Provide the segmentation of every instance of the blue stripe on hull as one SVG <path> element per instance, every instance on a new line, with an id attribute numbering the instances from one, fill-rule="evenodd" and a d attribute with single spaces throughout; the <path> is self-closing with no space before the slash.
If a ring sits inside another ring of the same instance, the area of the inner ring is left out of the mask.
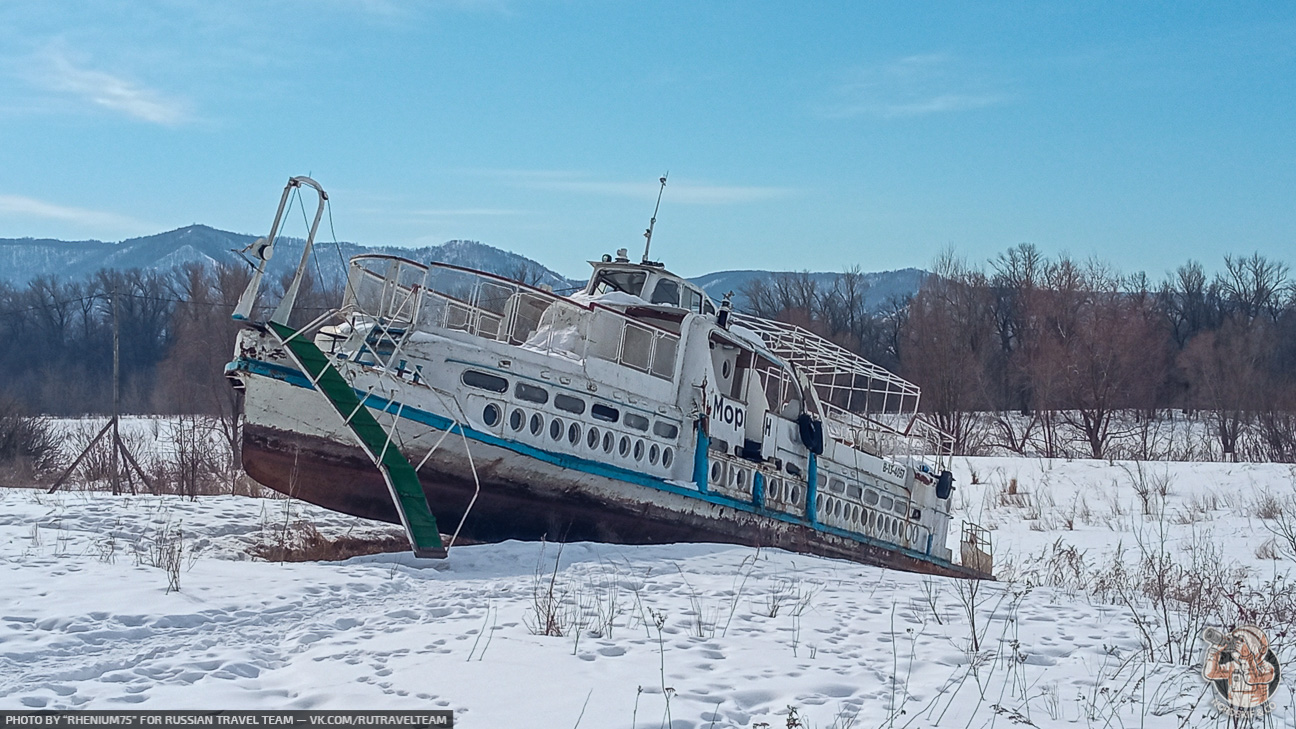
<path id="1" fill-rule="evenodd" d="M 880 541 L 867 536 L 781 512 L 756 507 L 751 503 L 712 493 L 685 488 L 666 480 L 620 467 L 567 454 L 550 452 L 522 443 L 507 440 L 454 423 L 451 419 L 375 395 L 356 390 L 357 396 L 363 398 L 365 405 L 443 431 L 453 427 L 455 433 L 462 432 L 467 438 L 557 466 L 600 477 L 655 489 L 826 533 L 859 543 L 894 552 L 920 561 L 957 570 L 963 568 L 948 561 L 892 543 Z M 224 372 L 242 371 L 275 379 L 306 389 L 312 389 L 310 381 L 298 370 L 257 360 L 239 358 L 227 365 Z M 809 477 L 814 475 L 814 458 L 812 454 Z M 815 487 L 812 479 L 810 489 Z"/>

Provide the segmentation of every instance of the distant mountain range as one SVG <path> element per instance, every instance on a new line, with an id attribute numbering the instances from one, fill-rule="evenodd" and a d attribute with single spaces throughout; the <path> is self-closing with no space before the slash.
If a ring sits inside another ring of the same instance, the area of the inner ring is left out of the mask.
<path id="1" fill-rule="evenodd" d="M 145 269 L 168 270 L 188 262 L 215 263 L 239 261 L 236 251 L 250 245 L 257 237 L 229 232 L 202 225 L 193 225 L 158 234 L 114 243 L 95 240 L 73 241 L 25 238 L 0 240 L 0 280 L 20 286 L 39 276 L 55 276 L 66 279 L 85 278 L 102 269 Z M 339 280 L 345 274 L 345 262 L 355 255 L 373 253 L 396 255 L 422 262 L 440 262 L 476 269 L 551 287 L 559 291 L 579 288 L 584 282 L 567 278 L 526 257 L 474 241 L 456 240 L 440 245 L 417 248 L 317 242 L 315 255 L 318 275 L 328 280 Z M 914 294 L 928 273 L 912 269 L 864 274 L 869 286 L 865 299 L 870 308 L 880 307 L 892 298 Z M 691 279 L 719 301 L 727 291 L 735 292 L 734 303 L 740 310 L 746 306 L 744 288 L 756 279 L 773 280 L 780 272 L 745 270 L 713 273 Z M 268 272 L 271 277 L 293 269 L 301 257 L 304 240 L 293 238 L 279 238 Z M 841 274 L 834 273 L 812 273 L 812 277 L 825 289 Z"/>

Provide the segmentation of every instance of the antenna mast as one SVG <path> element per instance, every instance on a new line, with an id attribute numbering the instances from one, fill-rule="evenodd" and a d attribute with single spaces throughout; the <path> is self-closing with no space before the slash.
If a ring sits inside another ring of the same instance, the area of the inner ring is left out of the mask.
<path id="1" fill-rule="evenodd" d="M 659 179 L 660 184 L 659 193 L 653 215 L 650 220 L 650 224 L 644 235 L 646 239 L 645 250 L 642 261 L 645 264 L 650 262 L 649 253 L 653 231 L 662 196 L 669 172 L 668 172 Z"/>

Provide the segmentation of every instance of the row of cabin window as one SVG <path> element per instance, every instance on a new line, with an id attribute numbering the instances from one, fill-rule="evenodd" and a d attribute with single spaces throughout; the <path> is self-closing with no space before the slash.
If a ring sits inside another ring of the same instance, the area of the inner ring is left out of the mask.
<path id="1" fill-rule="evenodd" d="M 462 376 L 463 383 L 471 387 L 504 394 L 509 388 L 508 379 L 499 376 L 474 370 L 465 370 Z M 545 388 L 519 381 L 514 390 L 514 394 L 519 400 L 543 405 L 549 402 L 550 394 Z M 583 399 L 564 393 L 559 393 L 553 396 L 554 408 L 577 415 L 585 413 L 586 404 Z M 594 403 L 590 409 L 591 418 L 602 422 L 615 423 L 622 419 L 620 410 L 601 403 Z M 626 412 L 622 421 L 626 427 L 647 432 L 650 424 L 649 419 L 637 413 Z M 665 439 L 675 439 L 678 434 L 678 426 L 658 420 L 652 427 L 654 434 Z"/>
<path id="2" fill-rule="evenodd" d="M 885 495 L 880 495 L 872 489 L 865 489 L 855 484 L 847 484 L 841 479 L 834 477 L 830 478 L 821 472 L 817 479 L 820 490 L 825 488 L 832 493 L 837 494 L 845 493 L 849 498 L 862 499 L 864 503 L 870 506 L 880 506 L 881 510 L 893 511 L 904 516 L 906 508 L 905 503 Z"/>

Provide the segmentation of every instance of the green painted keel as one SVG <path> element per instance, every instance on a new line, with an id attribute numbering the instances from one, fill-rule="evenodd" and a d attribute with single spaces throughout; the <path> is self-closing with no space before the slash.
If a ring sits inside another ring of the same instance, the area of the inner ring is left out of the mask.
<path id="1" fill-rule="evenodd" d="M 415 555 L 420 557 L 443 558 L 446 554 L 434 516 L 431 512 L 416 472 L 405 456 L 390 441 L 388 433 L 365 407 L 361 407 L 360 400 L 351 386 L 318 347 L 290 327 L 270 321 L 268 326 L 286 346 L 294 359 L 346 423 L 359 443 L 382 473 L 408 536 Z"/>

